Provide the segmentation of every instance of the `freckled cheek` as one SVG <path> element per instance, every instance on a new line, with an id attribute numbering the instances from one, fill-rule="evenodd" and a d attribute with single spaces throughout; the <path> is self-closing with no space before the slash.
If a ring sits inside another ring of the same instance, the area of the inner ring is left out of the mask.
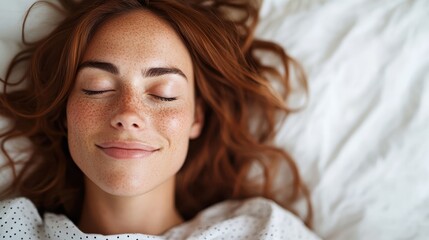
<path id="1" fill-rule="evenodd" d="M 69 140 L 80 144 L 87 144 L 89 140 L 88 137 L 102 124 L 103 114 L 103 110 L 95 105 L 81 100 L 75 100 L 71 99 L 68 104 L 67 109 L 67 121 Z"/>
<path id="2" fill-rule="evenodd" d="M 78 101 L 73 101 L 69 102 L 67 112 L 68 125 L 73 125 L 78 128 L 86 127 L 96 118 L 97 118 L 100 113 L 96 108 L 90 104 L 86 103 L 87 102 L 76 100 Z"/>
<path id="3" fill-rule="evenodd" d="M 157 128 L 165 137 L 169 138 L 188 137 L 193 118 L 192 117 L 192 113 L 189 108 L 183 107 L 181 108 L 169 109 L 165 109 L 161 111 L 157 115 L 156 119 L 154 119 L 156 124 L 158 125 Z"/>

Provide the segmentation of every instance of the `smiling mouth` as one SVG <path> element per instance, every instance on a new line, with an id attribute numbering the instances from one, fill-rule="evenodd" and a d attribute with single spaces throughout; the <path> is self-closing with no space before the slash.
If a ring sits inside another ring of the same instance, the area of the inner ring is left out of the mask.
<path id="1" fill-rule="evenodd" d="M 153 147 L 138 143 L 111 142 L 109 143 L 104 143 L 96 146 L 104 153 L 110 157 L 117 159 L 138 159 L 145 158 L 151 155 L 155 152 L 159 150 L 159 148 Z"/>

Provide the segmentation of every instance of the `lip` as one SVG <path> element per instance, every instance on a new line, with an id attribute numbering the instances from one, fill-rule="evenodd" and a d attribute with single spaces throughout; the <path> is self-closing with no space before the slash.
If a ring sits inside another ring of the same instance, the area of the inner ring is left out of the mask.
<path id="1" fill-rule="evenodd" d="M 95 144 L 99 149 L 107 155 L 113 158 L 118 159 L 138 159 L 145 158 L 151 155 L 160 148 L 139 142 L 130 142 L 116 141 L 114 142 L 106 142 L 99 144 Z"/>

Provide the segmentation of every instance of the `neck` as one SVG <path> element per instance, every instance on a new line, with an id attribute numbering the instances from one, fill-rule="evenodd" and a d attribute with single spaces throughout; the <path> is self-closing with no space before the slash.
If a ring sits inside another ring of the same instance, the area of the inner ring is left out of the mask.
<path id="1" fill-rule="evenodd" d="M 107 235 L 113 234 L 134 233 L 140 233 L 154 235 L 160 235 L 175 226 L 183 222 L 175 207 L 174 200 L 174 179 L 169 180 L 153 190 L 138 196 L 117 196 L 106 193 L 89 180 L 87 178 L 86 182 L 85 195 L 81 217 L 78 225 L 81 230 L 86 233 L 95 233 Z"/>

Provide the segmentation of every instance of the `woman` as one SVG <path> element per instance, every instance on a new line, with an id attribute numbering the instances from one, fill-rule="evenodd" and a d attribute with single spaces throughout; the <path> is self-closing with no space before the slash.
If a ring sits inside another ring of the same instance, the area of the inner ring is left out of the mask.
<path id="1" fill-rule="evenodd" d="M 280 47 L 272 43 L 253 39 L 253 32 L 257 19 L 257 8 L 246 1 L 177 1 L 98 0 L 77 2 L 61 1 L 68 17 L 50 34 L 38 42 L 28 44 L 28 48 L 16 56 L 8 70 L 1 99 L 1 115 L 14 119 L 14 126 L 2 134 L 2 146 L 13 136 L 27 136 L 34 145 L 28 161 L 17 163 L 3 150 L 15 175 L 12 185 L 3 192 L 3 199 L 17 194 L 23 197 L 3 201 L 2 235 L 6 237 L 20 236 L 26 239 L 28 232 L 35 238 L 96 238 L 113 239 L 133 237 L 139 239 L 154 238 L 171 239 L 224 237 L 228 239 L 297 237 L 316 238 L 297 220 L 273 201 L 288 209 L 301 192 L 309 199 L 293 160 L 282 150 L 272 145 L 276 121 L 290 111 L 284 104 L 289 92 L 288 66 L 293 62 Z M 289 198 L 281 201 L 272 184 L 277 170 L 283 162 L 288 164 L 293 181 Z M 256 50 L 265 50 L 277 54 L 283 62 L 285 73 L 284 77 L 274 68 L 261 64 L 254 55 Z M 24 77 L 28 83 L 22 90 L 12 92 L 7 89 L 14 84 L 10 77 L 17 64 L 29 59 L 29 66 Z M 283 88 L 283 98 L 275 92 L 267 78 L 268 74 L 273 75 Z M 231 10 L 239 11 L 231 16 Z M 311 208 L 307 221 L 311 220 Z"/>

